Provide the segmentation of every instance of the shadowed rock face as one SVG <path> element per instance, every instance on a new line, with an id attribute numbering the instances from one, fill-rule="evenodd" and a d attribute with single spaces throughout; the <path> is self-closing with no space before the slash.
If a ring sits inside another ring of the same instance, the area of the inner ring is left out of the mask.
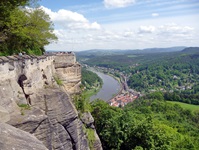
<path id="1" fill-rule="evenodd" d="M 83 130 L 82 122 L 78 118 L 77 112 L 73 105 L 70 101 L 68 95 L 59 89 L 53 88 L 51 89 L 45 89 L 41 90 L 36 94 L 31 97 L 32 103 L 32 109 L 24 112 L 24 115 L 18 115 L 14 116 L 8 123 L 16 127 L 33 134 L 40 140 L 43 142 L 48 149 L 67 150 L 73 150 L 71 149 L 80 150 L 85 150 L 89 148 L 86 136 Z M 19 121 L 16 120 L 21 120 Z"/>
<path id="2" fill-rule="evenodd" d="M 43 145 L 44 144 L 32 135 L 26 132 L 13 127 L 9 125 L 4 123 L 0 123 L 0 149 L 3 150 L 47 150 L 47 148 Z"/>

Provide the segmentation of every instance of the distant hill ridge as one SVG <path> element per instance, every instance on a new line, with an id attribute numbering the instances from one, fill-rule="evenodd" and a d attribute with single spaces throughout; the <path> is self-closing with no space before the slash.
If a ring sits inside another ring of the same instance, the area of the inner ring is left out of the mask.
<path id="1" fill-rule="evenodd" d="M 190 47 L 183 49 L 182 52 L 191 53 L 199 53 L 199 47 Z"/>
<path id="2" fill-rule="evenodd" d="M 179 52 L 188 47 L 183 46 L 179 46 L 177 47 L 160 48 L 154 48 L 138 49 L 133 49 L 135 50 L 131 49 L 132 50 L 128 49 L 124 50 L 120 49 L 121 50 L 117 49 L 106 49 L 108 50 L 102 49 L 95 49 L 80 51 L 76 52 L 77 56 L 88 56 L 92 57 L 93 56 L 99 56 L 112 55 L 116 55 L 133 54 L 137 54 L 152 53 L 150 54 L 154 53 L 175 52 Z"/>
<path id="3" fill-rule="evenodd" d="M 175 46 L 177 47 L 160 48 L 155 48 L 137 49 L 122 49 L 94 49 L 78 51 L 74 52 L 78 55 L 76 56 L 91 56 L 89 57 L 95 56 L 99 56 L 112 55 L 116 55 L 131 54 L 135 54 L 154 53 L 162 53 L 177 52 L 194 53 L 195 53 L 199 52 L 199 47 L 191 47 L 179 46 Z M 57 52 L 52 50 L 51 50 L 48 52 Z"/>
<path id="4" fill-rule="evenodd" d="M 180 47 L 175 47 L 161 48 L 151 48 L 143 49 L 143 51 L 148 52 L 153 52 L 151 53 L 156 52 L 171 52 L 180 51 L 184 49 L 185 48 L 187 47 L 184 46 L 178 46 Z"/>

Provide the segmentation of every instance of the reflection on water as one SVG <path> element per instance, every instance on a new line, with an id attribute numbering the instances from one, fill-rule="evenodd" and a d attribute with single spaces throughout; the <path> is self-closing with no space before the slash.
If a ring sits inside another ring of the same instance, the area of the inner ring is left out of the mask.
<path id="1" fill-rule="evenodd" d="M 103 84 L 101 89 L 100 90 L 97 94 L 92 96 L 90 99 L 92 102 L 95 99 L 100 98 L 98 99 L 102 99 L 106 101 L 112 98 L 113 96 L 114 95 L 118 93 L 120 89 L 120 85 L 118 81 L 112 77 L 103 73 L 92 70 L 94 72 L 103 80 Z"/>

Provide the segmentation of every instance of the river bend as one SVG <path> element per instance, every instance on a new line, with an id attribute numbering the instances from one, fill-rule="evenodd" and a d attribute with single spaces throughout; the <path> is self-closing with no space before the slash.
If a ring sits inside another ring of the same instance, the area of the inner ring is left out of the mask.
<path id="1" fill-rule="evenodd" d="M 95 72 L 103 81 L 103 83 L 102 87 L 99 92 L 95 95 L 93 95 L 90 99 L 92 102 L 95 99 L 101 99 L 107 101 L 113 97 L 113 96 L 119 92 L 121 88 L 120 84 L 117 80 L 112 77 L 108 75 L 97 71 L 92 69 L 91 71 Z"/>

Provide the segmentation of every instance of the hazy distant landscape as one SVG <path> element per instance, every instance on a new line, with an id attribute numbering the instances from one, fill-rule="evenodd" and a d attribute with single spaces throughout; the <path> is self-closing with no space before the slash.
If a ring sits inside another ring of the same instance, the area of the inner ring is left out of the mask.
<path id="1" fill-rule="evenodd" d="M 198 137 L 199 127 L 198 125 L 199 121 L 199 47 L 176 47 L 174 48 L 160 48 L 140 50 L 95 50 L 81 51 L 76 53 L 78 61 L 84 66 L 91 66 L 95 68 L 100 68 L 104 73 L 112 75 L 119 78 L 126 77 L 128 86 L 134 90 L 141 93 L 142 96 L 122 108 L 113 108 L 105 102 L 98 100 L 91 103 L 93 110 L 91 111 L 96 121 L 95 124 L 96 128 L 102 142 L 104 149 L 131 149 L 132 147 L 136 149 L 153 149 L 153 145 L 157 149 L 185 149 L 196 149 L 199 147 L 198 142 L 199 137 Z M 83 78 L 87 78 L 84 72 L 82 73 Z"/>
<path id="2" fill-rule="evenodd" d="M 184 48 L 180 47 L 182 48 L 155 49 L 155 51 L 151 52 L 152 49 L 142 50 L 137 51 L 131 50 L 115 50 L 110 51 L 100 50 L 95 50 L 79 52 L 77 54 L 77 58 L 79 62 L 86 64 L 90 66 L 95 66 L 114 69 L 111 73 L 118 77 L 118 72 L 121 72 L 128 77 L 128 85 L 135 90 L 145 94 L 156 91 L 168 92 L 177 94 L 182 97 L 176 101 L 183 101 L 188 103 L 199 104 L 197 99 L 199 90 L 199 75 L 199 69 L 198 65 L 199 61 L 199 48 L 195 47 L 189 48 Z M 186 94 L 187 95 L 192 95 L 192 97 L 187 98 Z"/>

